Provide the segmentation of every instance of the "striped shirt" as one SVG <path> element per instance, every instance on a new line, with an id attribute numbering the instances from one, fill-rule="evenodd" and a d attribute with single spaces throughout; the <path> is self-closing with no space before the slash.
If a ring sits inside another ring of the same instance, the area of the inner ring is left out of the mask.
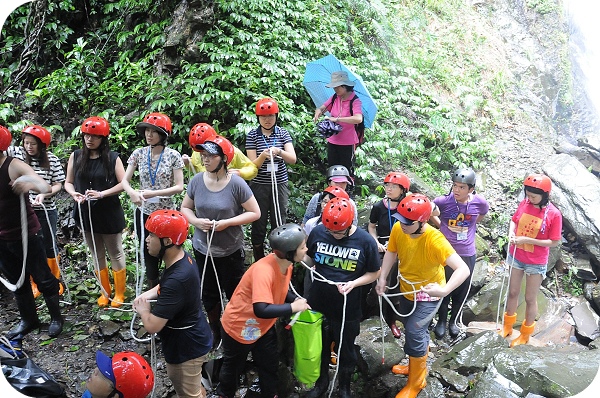
<path id="1" fill-rule="evenodd" d="M 42 168 L 36 158 L 30 157 L 31 161 L 30 165 L 34 171 L 50 185 L 58 182 L 62 184 L 65 180 L 65 176 L 63 168 L 57 156 L 50 152 L 47 152 L 50 166 L 49 169 Z M 7 151 L 8 155 L 16 158 L 25 162 L 26 153 L 23 147 L 15 146 L 10 146 Z M 48 210 L 57 208 L 53 196 L 45 198 L 43 204 Z M 29 196 L 30 202 L 33 202 L 38 194 L 38 192 L 30 191 Z M 43 206 L 33 206 L 34 210 L 42 210 Z"/>
<path id="2" fill-rule="evenodd" d="M 265 136 L 259 128 L 253 130 L 248 133 L 246 139 L 246 150 L 256 150 L 257 157 L 265 150 L 271 147 L 281 148 L 283 151 L 285 144 L 293 142 L 288 131 L 276 125 L 275 129 L 269 137 Z M 258 175 L 251 181 L 261 184 L 271 184 L 271 172 L 270 170 L 271 160 L 266 160 L 258 170 Z M 276 178 L 277 184 L 287 183 L 288 179 L 287 167 L 285 161 L 279 156 L 273 159 L 276 169 Z"/>

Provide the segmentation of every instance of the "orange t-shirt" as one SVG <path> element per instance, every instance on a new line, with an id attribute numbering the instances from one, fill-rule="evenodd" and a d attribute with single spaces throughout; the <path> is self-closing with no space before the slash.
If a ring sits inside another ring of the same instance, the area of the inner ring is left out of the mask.
<path id="1" fill-rule="evenodd" d="M 249 344 L 253 343 L 265 334 L 276 323 L 276 318 L 263 319 L 257 317 L 253 310 L 253 303 L 283 304 L 287 295 L 293 269 L 291 265 L 287 268 L 285 275 L 281 273 L 275 254 L 270 254 L 252 265 L 244 274 L 225 310 L 221 320 L 223 328 L 227 334 L 237 341 L 243 344 Z"/>

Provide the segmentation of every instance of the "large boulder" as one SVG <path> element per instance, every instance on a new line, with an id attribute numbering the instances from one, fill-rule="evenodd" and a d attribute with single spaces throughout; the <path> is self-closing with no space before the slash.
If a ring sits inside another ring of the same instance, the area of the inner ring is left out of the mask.
<path id="1" fill-rule="evenodd" d="M 550 157 L 548 161 L 543 167 L 543 171 L 553 180 L 554 186 L 551 197 L 554 203 L 560 210 L 563 216 L 563 224 L 575 233 L 589 254 L 598 274 L 597 270 L 600 270 L 600 205 L 600 180 L 592 174 L 574 157 L 564 154 L 558 154 Z"/>

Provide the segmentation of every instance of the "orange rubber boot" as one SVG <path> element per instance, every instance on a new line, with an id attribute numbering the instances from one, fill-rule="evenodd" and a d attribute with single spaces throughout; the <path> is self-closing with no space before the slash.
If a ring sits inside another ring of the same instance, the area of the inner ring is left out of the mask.
<path id="1" fill-rule="evenodd" d="M 504 316 L 503 327 L 502 331 L 499 331 L 499 334 L 504 338 L 509 336 L 512 335 L 513 328 L 512 328 L 514 324 L 516 321 L 516 313 L 512 314 L 514 315 L 508 315 L 505 311 Z"/>
<path id="2" fill-rule="evenodd" d="M 511 342 L 510 347 L 514 347 L 514 346 L 523 344 L 527 344 L 531 335 L 533 334 L 536 322 L 534 322 L 530 325 L 526 325 L 524 321 L 520 329 L 520 336 L 515 339 Z"/>
<path id="3" fill-rule="evenodd" d="M 38 289 L 37 285 L 34 281 L 32 277 L 30 275 L 30 282 L 32 290 L 32 291 L 34 298 L 35 298 L 39 297 L 41 293 Z"/>
<path id="4" fill-rule="evenodd" d="M 52 273 L 59 281 L 59 295 L 62 295 L 64 291 L 64 287 L 62 283 L 60 281 L 60 275 L 61 275 L 59 266 L 58 261 L 59 261 L 59 257 L 54 257 L 56 258 L 47 258 L 47 262 L 50 269 Z"/>
<path id="5" fill-rule="evenodd" d="M 107 268 L 105 268 L 100 270 L 99 275 L 100 282 L 102 286 L 103 290 L 105 290 L 108 295 L 109 296 L 105 296 L 101 288 L 101 296 L 98 298 L 97 303 L 99 307 L 106 307 L 108 304 L 110 295 L 112 292 Z"/>
<path id="6" fill-rule="evenodd" d="M 408 375 L 409 373 L 409 365 L 407 365 L 397 364 L 392 367 L 392 372 L 393 374 L 404 375 Z M 427 355 L 425 356 L 428 356 L 429 351 L 429 347 L 427 347 Z"/>
<path id="7" fill-rule="evenodd" d="M 115 290 L 115 294 L 112 302 L 111 303 L 111 307 L 117 308 L 121 306 L 125 302 L 126 278 L 126 269 L 124 268 L 118 271 L 113 270 L 113 277 Z"/>
<path id="8" fill-rule="evenodd" d="M 395 398 L 415 398 L 423 388 L 427 385 L 426 381 L 427 369 L 427 355 L 420 357 L 409 357 L 409 371 L 407 385 L 397 394 Z"/>

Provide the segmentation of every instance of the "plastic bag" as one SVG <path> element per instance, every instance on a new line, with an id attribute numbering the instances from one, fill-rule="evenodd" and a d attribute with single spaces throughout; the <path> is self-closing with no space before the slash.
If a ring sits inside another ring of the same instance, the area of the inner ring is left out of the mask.
<path id="1" fill-rule="evenodd" d="M 41 369 L 29 358 L 14 359 L 6 358 L 0 358 L 0 362 L 3 374 L 9 384 L 19 392 L 24 395 L 32 397 L 56 397 L 63 396 L 64 392 L 62 386 L 55 381 L 53 377 Z"/>
<path id="2" fill-rule="evenodd" d="M 302 312 L 292 327 L 292 331 L 294 338 L 294 374 L 297 380 L 305 384 L 311 384 L 315 383 L 320 374 L 321 355 L 322 347 L 322 336 L 321 325 L 323 321 L 323 314 L 311 310 L 307 310 Z"/>
<path id="3" fill-rule="evenodd" d="M 327 138 L 338 133 L 342 130 L 342 126 L 339 124 L 328 119 L 325 119 L 317 123 L 317 129 L 320 134 L 324 137 Z"/>

